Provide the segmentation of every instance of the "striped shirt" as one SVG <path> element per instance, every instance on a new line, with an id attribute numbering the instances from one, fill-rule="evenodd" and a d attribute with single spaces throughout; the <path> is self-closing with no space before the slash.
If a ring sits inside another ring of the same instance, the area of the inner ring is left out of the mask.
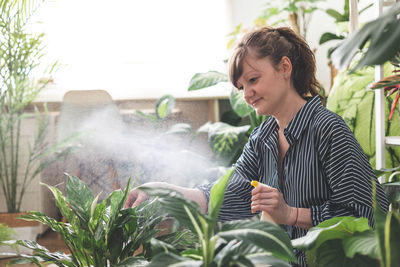
<path id="1" fill-rule="evenodd" d="M 219 221 L 227 221 L 248 218 L 254 216 L 250 210 L 252 186 L 249 181 L 256 180 L 278 189 L 289 206 L 310 209 L 312 224 L 314 226 L 327 219 L 340 216 L 348 216 L 365 217 L 369 220 L 369 224 L 373 227 L 372 188 L 371 178 L 376 180 L 374 172 L 365 154 L 349 128 L 341 117 L 323 107 L 319 95 L 309 99 L 305 105 L 301 108 L 284 130 L 284 134 L 290 146 L 283 159 L 282 167 L 281 182 L 279 182 L 277 169 L 278 155 L 278 125 L 276 119 L 271 116 L 252 132 L 241 156 L 236 163 L 236 170 L 227 187 L 224 202 L 219 215 Z M 377 199 L 380 206 L 384 211 L 388 210 L 389 203 L 381 186 L 377 181 Z M 307 230 L 298 227 L 286 226 L 288 234 L 293 239 L 306 235 Z M 204 193 L 208 201 L 212 184 L 207 184 L 199 187 Z M 305 265 L 304 254 L 298 253 L 299 260 Z"/>

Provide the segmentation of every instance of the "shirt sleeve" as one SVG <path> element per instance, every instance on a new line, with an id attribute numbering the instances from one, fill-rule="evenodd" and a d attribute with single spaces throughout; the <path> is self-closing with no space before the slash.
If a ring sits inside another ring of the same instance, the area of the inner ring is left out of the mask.
<path id="1" fill-rule="evenodd" d="M 387 211 L 389 203 L 383 190 L 376 178 L 373 170 L 364 152 L 351 131 L 342 119 L 338 117 L 325 128 L 321 128 L 320 134 L 317 138 L 319 141 L 318 151 L 330 191 L 330 195 L 329 200 L 320 205 L 311 207 L 311 214 L 312 224 L 316 225 L 323 221 L 333 217 L 346 216 L 364 217 L 368 219 L 371 226 L 373 226 L 372 189 L 372 180 L 375 180 L 377 196 L 377 200 L 382 210 Z"/>
<path id="2" fill-rule="evenodd" d="M 251 213 L 251 190 L 253 189 L 250 183 L 252 179 L 258 179 L 257 166 L 258 166 L 257 145 L 258 128 L 256 128 L 250 136 L 248 141 L 245 146 L 241 155 L 235 165 L 236 169 L 228 184 L 225 192 L 224 201 L 219 214 L 218 221 L 229 221 L 253 217 L 255 214 Z M 215 183 L 205 184 L 198 187 L 204 194 L 207 200 L 207 204 L 209 202 L 210 192 L 212 187 Z"/>

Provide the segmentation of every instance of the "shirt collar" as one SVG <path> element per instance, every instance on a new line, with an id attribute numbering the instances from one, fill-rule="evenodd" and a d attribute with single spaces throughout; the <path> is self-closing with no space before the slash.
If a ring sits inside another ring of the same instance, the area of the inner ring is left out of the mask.
<path id="1" fill-rule="evenodd" d="M 298 112 L 290 122 L 284 130 L 284 135 L 288 141 L 289 145 L 291 145 L 300 138 L 301 134 L 306 127 L 309 123 L 315 112 L 318 108 L 322 106 L 321 99 L 319 95 L 313 97 L 308 99 L 306 103 Z"/>

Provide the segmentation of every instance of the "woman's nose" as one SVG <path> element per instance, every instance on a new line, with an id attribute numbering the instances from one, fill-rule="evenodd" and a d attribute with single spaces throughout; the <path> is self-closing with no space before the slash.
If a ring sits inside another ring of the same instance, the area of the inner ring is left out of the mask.
<path id="1" fill-rule="evenodd" d="M 246 102 L 249 102 L 249 99 L 254 96 L 254 91 L 249 87 L 243 87 L 244 100 L 245 98 Z"/>

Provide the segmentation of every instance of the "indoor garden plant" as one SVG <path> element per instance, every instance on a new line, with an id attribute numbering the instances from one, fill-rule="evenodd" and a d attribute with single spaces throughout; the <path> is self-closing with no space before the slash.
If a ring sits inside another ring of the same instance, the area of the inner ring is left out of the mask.
<path id="1" fill-rule="evenodd" d="M 20 211 L 24 195 L 29 185 L 45 167 L 67 153 L 72 148 L 66 142 L 61 144 L 49 145 L 46 137 L 48 120 L 46 106 L 44 106 L 44 116 L 36 109 L 36 115 L 25 113 L 32 102 L 42 90 L 51 80 L 50 76 L 57 64 L 52 65 L 44 74 L 45 78 L 35 79 L 32 74 L 39 69 L 44 52 L 43 34 L 31 33 L 28 29 L 29 21 L 40 4 L 35 1 L 15 0 L 0 0 L 0 7 L 0 110 L 1 114 L 0 125 L 0 184 L 6 203 L 8 213 L 15 213 Z M 38 128 L 32 143 L 22 135 L 23 121 L 33 116 L 37 117 Z"/>

